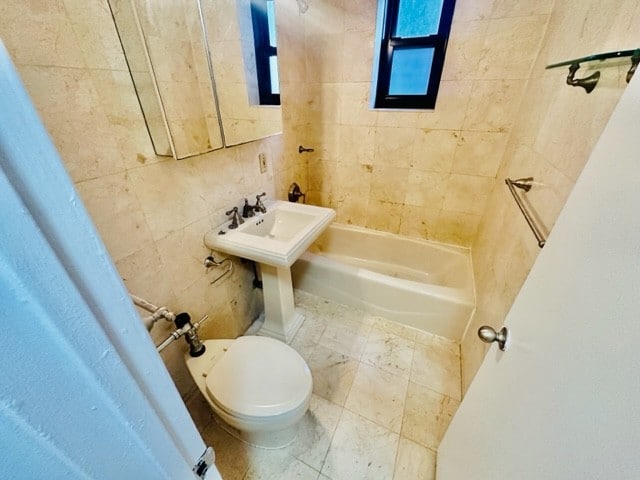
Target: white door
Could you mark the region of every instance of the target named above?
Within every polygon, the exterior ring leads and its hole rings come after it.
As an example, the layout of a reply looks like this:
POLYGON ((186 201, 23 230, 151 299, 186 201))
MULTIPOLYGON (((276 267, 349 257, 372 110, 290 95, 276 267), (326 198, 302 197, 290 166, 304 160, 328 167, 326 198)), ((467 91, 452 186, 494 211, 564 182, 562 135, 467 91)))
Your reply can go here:
POLYGON ((437 475, 438 480, 640 479, 640 154, 637 147, 640 133, 640 79, 636 78, 629 85, 592 154, 550 236, 505 321, 511 332, 511 344, 505 353, 493 344, 451 424, 439 449, 437 475))
MULTIPOLYGON (((115 269, 26 94, 0 40, 0 320, 0 479, 16 479, 195 480, 192 468, 206 448, 135 311, 115 269)), ((207 478, 220 478, 213 466, 207 478)))

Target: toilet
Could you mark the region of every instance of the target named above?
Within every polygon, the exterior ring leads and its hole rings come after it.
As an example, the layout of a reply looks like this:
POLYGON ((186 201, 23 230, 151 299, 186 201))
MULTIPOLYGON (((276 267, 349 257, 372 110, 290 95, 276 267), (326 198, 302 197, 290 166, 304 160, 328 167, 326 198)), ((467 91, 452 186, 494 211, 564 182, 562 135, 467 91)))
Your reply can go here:
POLYGON ((303 358, 290 346, 273 338, 260 336, 243 336, 233 340, 204 340, 205 353, 197 357, 186 356, 186 364, 199 389, 211 407, 221 426, 235 437, 254 446, 270 449, 281 448, 292 443, 296 436, 295 426, 308 409, 313 387, 310 369, 303 358))

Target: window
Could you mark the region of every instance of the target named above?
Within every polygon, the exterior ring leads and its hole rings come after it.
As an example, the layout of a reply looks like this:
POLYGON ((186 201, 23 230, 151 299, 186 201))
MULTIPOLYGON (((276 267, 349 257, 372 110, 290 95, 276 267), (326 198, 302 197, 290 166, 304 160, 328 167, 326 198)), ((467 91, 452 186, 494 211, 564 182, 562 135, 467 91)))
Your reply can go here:
POLYGON ((251 0, 251 12, 255 50, 256 71, 259 97, 259 104, 264 105, 280 105, 280 97, 277 61, 276 27, 275 20, 275 9, 274 0, 251 0))
POLYGON ((377 35, 378 46, 373 83, 374 108, 411 109, 434 109, 438 91, 453 14, 455 0, 379 0, 377 35))

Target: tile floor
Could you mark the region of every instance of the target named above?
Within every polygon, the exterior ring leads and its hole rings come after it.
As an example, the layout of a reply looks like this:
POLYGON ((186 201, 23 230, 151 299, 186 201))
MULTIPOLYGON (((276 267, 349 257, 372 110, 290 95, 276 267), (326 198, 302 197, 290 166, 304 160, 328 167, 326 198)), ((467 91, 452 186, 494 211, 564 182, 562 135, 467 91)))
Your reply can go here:
POLYGON ((284 480, 433 480, 435 473, 435 452, 461 398, 459 347, 456 343, 296 290, 296 305, 304 311, 305 321, 291 344, 308 361, 314 380, 314 390, 309 411, 300 423, 297 441, 289 447, 278 450, 264 450, 251 447, 230 436, 212 419, 209 407, 198 391, 186 402, 207 444, 212 445, 216 452, 216 464, 225 480, 248 480, 261 479, 284 480))

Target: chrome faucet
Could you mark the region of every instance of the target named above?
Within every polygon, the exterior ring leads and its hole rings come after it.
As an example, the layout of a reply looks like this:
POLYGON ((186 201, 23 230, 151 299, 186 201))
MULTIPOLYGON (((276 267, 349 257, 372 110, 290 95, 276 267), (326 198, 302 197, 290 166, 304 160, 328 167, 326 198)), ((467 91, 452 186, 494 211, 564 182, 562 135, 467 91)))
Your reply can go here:
POLYGON ((244 202, 242 217, 245 218, 249 218, 254 216, 254 210, 253 206, 249 205, 247 197, 246 199, 245 197, 244 202))
POLYGON ((261 199, 261 197, 266 196, 266 192, 261 193, 263 194, 256 195, 256 203, 253 207, 254 211, 264 213, 266 213, 266 208, 261 199))
POLYGON ((228 216, 231 215, 232 217, 232 221, 227 228, 232 229, 236 229, 239 225, 244 223, 244 221, 238 212, 238 208, 237 206, 232 209, 224 213, 228 216))

